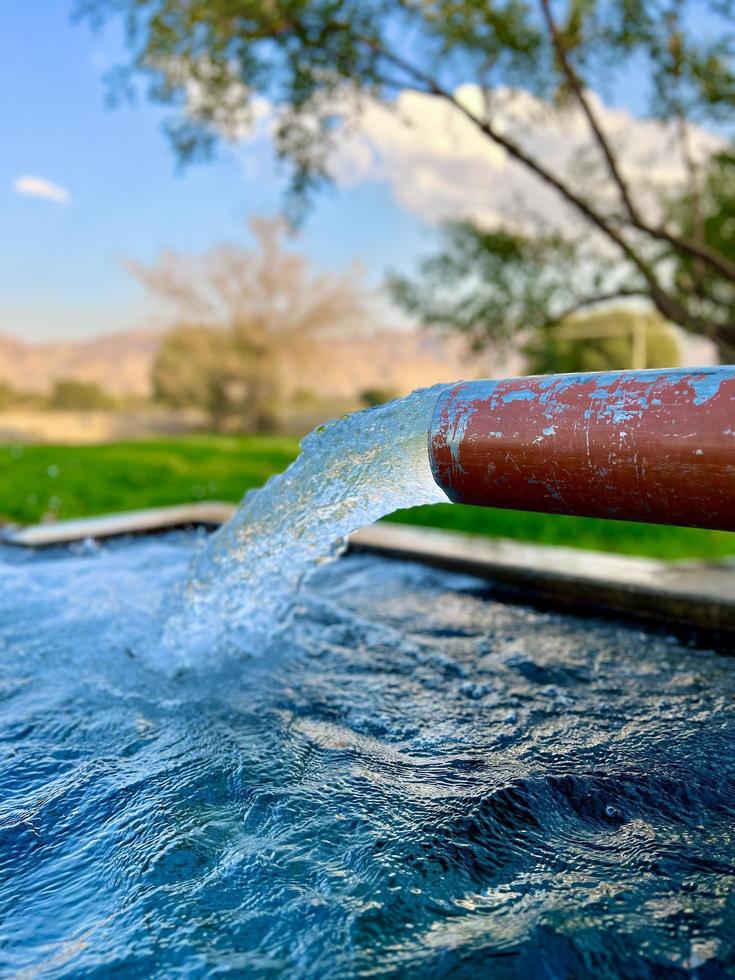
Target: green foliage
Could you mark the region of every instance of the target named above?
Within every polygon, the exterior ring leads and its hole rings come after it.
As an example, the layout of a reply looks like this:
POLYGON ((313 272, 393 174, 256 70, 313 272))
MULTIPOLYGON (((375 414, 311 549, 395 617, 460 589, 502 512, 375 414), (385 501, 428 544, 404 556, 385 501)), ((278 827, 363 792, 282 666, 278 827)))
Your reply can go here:
POLYGON ((81 411, 96 410, 107 410, 114 407, 114 401, 108 393, 97 383, 71 379, 61 379, 55 383, 52 393, 49 399, 49 407, 56 410, 77 410, 81 411))
MULTIPOLYGON (((541 9, 524 0, 230 0, 183 2, 176 0, 76 0, 77 13, 97 24, 113 14, 125 16, 132 58, 126 70, 114 76, 121 87, 137 71, 148 78, 152 97, 186 111, 173 117, 171 134, 185 158, 208 150, 219 135, 238 132, 253 110, 254 98, 264 95, 284 110, 278 134, 280 152, 293 163, 302 177, 320 176, 335 124, 344 110, 346 89, 389 99, 401 88, 420 87, 440 94, 471 78, 487 89, 500 85, 519 86, 551 102, 569 85, 541 9)), ((699 119, 729 117, 735 97, 733 6, 732 0, 681 0, 676 6, 662 0, 648 2, 573 0, 556 6, 558 35, 586 85, 599 91, 632 66, 651 80, 651 110, 669 118, 679 111, 682 95, 699 119), (721 31, 694 31, 693 19, 706 11, 721 31), (688 17, 689 31, 681 29, 688 17)))
MULTIPOLYGON (((672 214, 675 221, 683 227, 688 235, 695 236, 711 249, 735 263, 735 155, 730 151, 713 156, 701 179, 702 193, 688 193, 672 204, 672 214)), ((713 273, 712 269, 693 256, 680 254, 676 256, 675 279, 678 291, 688 294, 701 319, 711 325, 710 336, 721 348, 723 359, 729 362, 735 360, 735 334, 722 336, 717 329, 722 309, 726 311, 727 319, 735 324, 735 283, 713 273)))
POLYGON ((181 439, 161 439, 78 446, 44 444, 0 447, 0 513, 9 519, 23 522, 36 521, 49 511, 62 519, 213 498, 238 501, 248 489, 262 485, 273 473, 283 470, 297 456, 298 444, 295 439, 280 437, 189 436, 181 439))
POLYGON ((8 383, 4 381, 0 381, 0 411, 6 411, 24 403, 29 397, 18 391, 8 383))
POLYGON ((174 327, 166 337, 154 363, 152 380, 156 398, 175 407, 193 406, 204 410, 216 430, 272 431, 286 399, 284 378, 296 376, 310 360, 322 362, 328 354, 328 337, 370 321, 370 298, 353 272, 338 274, 322 272, 286 245, 286 227, 282 220, 252 219, 254 248, 223 244, 197 256, 166 252, 151 266, 130 265, 156 301, 163 304, 174 327))
POLYGON ((669 560, 679 560, 698 557, 712 560, 735 555, 735 534, 731 533, 589 518, 585 518, 460 505, 440 504, 399 511, 388 519, 396 522, 498 538, 505 538, 542 544, 654 557, 669 560))
POLYGON ((6 382, 0 382, 0 410, 5 410, 11 407, 15 401, 16 394, 13 388, 6 382))
POLYGON ((309 389, 300 388, 294 391, 291 401, 292 407, 298 410, 303 409, 313 409, 319 406, 320 402, 320 398, 317 393, 309 389))
MULTIPOLYGON (((49 513, 62 519, 208 499, 239 501, 248 489, 262 485, 271 475, 284 469, 297 456, 297 440, 281 437, 190 436, 176 439, 161 439, 90 446, 60 446, 48 445, 0 446, 0 515, 15 521, 32 522, 49 513)), ((717 532, 449 505, 402 510, 392 520, 491 536, 668 558, 713 557, 735 554, 735 535, 717 532)))
POLYGON ((197 407, 205 412, 215 430, 222 431, 232 424, 241 432, 267 431, 272 427, 269 408, 275 388, 271 365, 266 357, 230 328, 182 326, 173 329, 166 336, 155 358, 152 370, 154 396, 158 401, 176 408, 197 407))
POLYGON ((38 392, 18 389, 8 382, 0 380, 0 412, 6 412, 21 409, 37 410, 47 408, 48 398, 38 392))
POLYGON ((405 89, 440 99, 489 143, 559 196, 571 218, 562 238, 549 235, 543 215, 533 214, 525 201, 507 227, 527 229, 522 237, 505 231, 473 240, 450 229, 444 257, 467 248, 472 265, 465 269, 458 300, 445 295, 448 276, 430 266, 428 288, 435 305, 419 297, 424 284, 394 284, 396 293, 432 323, 440 320, 463 331, 474 345, 506 340, 511 331, 551 323, 571 311, 618 296, 645 295, 662 316, 695 333, 711 336, 726 356, 735 346, 735 319, 732 307, 735 265, 712 236, 704 241, 698 221, 691 224, 673 209, 661 214, 627 178, 614 140, 603 130, 588 92, 610 93, 618 79, 635 75, 649 115, 668 123, 676 138, 675 161, 688 174, 686 196, 700 202, 703 193, 689 149, 691 125, 709 126, 728 134, 735 119, 735 0, 539 0, 267 0, 76 0, 79 13, 95 22, 116 14, 125 17, 131 54, 127 70, 115 75, 125 88, 138 75, 148 80, 150 95, 174 108, 168 129, 183 160, 208 154, 217 139, 241 134, 265 99, 273 109, 276 151, 290 166, 295 206, 300 207, 314 188, 328 179, 328 161, 340 134, 356 120, 370 99, 391 105, 405 89), (519 127, 507 126, 497 94, 522 87, 544 102, 546 115, 562 126, 571 108, 586 130, 596 163, 590 167, 563 168, 538 153, 519 127), (473 84, 478 103, 471 107, 458 93, 460 83, 473 84), (701 289, 686 270, 696 263, 711 282, 701 289), (576 262, 575 276, 564 279, 572 257, 576 262))
POLYGON ((399 393, 395 389, 378 387, 364 389, 360 395, 360 399, 366 407, 373 407, 391 401, 399 397, 399 393))
POLYGON ((423 261, 416 280, 394 275, 389 281, 390 292, 399 304, 431 326, 460 332, 467 340, 471 348, 477 350, 491 342, 500 349, 515 340, 520 330, 535 330, 548 324, 551 304, 573 303, 582 280, 574 247, 557 235, 540 235, 534 238, 503 230, 484 231, 465 221, 445 225, 442 246, 436 254, 423 261))
POLYGON ((677 367, 680 362, 680 350, 671 328, 656 314, 618 308, 570 318, 558 327, 547 327, 538 331, 524 349, 529 373, 538 374, 617 370, 643 367, 648 368, 677 367), (645 339, 645 363, 635 364, 635 342, 633 332, 637 328, 643 332, 645 339), (564 330, 572 327, 573 337, 563 338, 564 330))

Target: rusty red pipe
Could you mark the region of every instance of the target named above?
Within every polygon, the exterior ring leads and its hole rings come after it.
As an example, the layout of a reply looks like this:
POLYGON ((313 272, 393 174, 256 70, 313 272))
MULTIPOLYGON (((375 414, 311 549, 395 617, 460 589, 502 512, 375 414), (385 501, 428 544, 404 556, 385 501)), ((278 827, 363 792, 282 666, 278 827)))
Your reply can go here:
POLYGON ((735 366, 690 370, 632 371, 463 382, 445 389, 437 401, 429 438, 430 459, 435 481, 453 501, 495 507, 727 530, 735 531, 735 366))

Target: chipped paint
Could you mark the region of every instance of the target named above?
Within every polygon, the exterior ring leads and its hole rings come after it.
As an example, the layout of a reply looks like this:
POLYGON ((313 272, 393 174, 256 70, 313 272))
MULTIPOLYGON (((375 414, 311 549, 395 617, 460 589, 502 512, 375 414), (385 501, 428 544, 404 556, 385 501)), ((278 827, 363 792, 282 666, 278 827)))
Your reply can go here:
POLYGON ((691 374, 688 378, 688 383, 695 393, 694 404, 699 405, 704 404, 712 398, 714 398, 718 392, 722 381, 721 373, 717 367, 691 374))
MULTIPOLYGON (((460 451, 464 441, 467 429, 471 421, 474 409, 463 402, 461 409, 456 400, 466 397, 469 388, 471 391, 476 382, 460 382, 459 384, 448 388, 440 395, 435 408, 432 430, 438 425, 442 426, 446 443, 451 459, 453 474, 458 477, 465 472, 460 460, 460 451)), ((441 485, 440 478, 434 468, 434 458, 431 449, 431 431, 429 437, 429 453, 432 465, 432 470, 435 480, 441 485)), ((477 389, 478 399, 482 397, 481 391, 486 397, 492 387, 493 382, 484 382, 482 389, 477 389)))
POLYGON ((721 528, 735 530, 735 463, 732 439, 735 414, 735 367, 718 367, 687 371, 682 369, 600 373, 468 382, 448 388, 438 400, 430 435, 430 458, 435 479, 451 499, 483 505, 721 528))
POLYGON ((515 401, 534 401, 536 398, 536 394, 530 390, 519 389, 509 391, 501 395, 501 400, 506 404, 515 401))

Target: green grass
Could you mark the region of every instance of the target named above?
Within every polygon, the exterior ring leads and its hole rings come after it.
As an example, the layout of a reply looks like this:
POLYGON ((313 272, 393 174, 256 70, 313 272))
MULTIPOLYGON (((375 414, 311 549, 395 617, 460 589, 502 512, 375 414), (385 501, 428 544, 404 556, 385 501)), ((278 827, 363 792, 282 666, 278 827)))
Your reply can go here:
MULTIPOLYGON (((95 446, 0 446, 0 516, 20 523, 36 522, 51 511, 61 519, 146 507, 210 499, 238 501, 248 489, 262 484, 269 476, 285 468, 297 453, 297 441, 284 437, 238 437, 190 436, 181 438, 117 443, 95 446)), ((448 505, 405 510, 390 518, 401 522, 548 544, 556 544, 675 559, 694 557, 713 559, 735 554, 735 534, 592 519, 566 517, 448 505)))

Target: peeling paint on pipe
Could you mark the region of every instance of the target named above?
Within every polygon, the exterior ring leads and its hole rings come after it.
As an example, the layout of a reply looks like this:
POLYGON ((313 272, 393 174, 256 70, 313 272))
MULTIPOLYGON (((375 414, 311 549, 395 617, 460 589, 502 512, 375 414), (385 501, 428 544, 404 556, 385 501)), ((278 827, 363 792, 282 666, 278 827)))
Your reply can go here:
POLYGON ((735 531, 735 366, 690 370, 631 371, 462 382, 446 389, 438 399, 429 436, 430 463, 436 481, 452 501, 487 506, 735 531))

